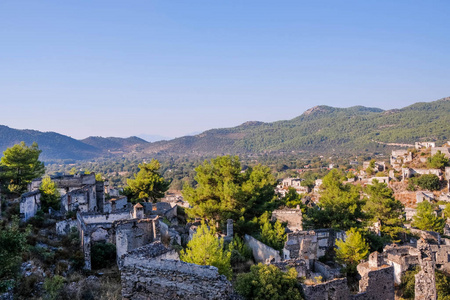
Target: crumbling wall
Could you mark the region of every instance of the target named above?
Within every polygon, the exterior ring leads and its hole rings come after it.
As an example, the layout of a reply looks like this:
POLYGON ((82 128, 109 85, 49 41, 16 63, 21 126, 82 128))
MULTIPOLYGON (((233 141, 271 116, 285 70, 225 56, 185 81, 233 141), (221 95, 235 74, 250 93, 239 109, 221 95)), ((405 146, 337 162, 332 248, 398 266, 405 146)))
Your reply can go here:
POLYGON ((419 257, 419 261, 421 269, 415 276, 415 299, 418 300, 420 299, 435 300, 437 299, 437 295, 435 273, 435 263, 432 251, 430 245, 422 239, 418 240, 417 248, 420 252, 419 257))
POLYGON ((345 300, 350 299, 350 293, 349 289, 347 285, 347 278, 339 278, 341 279, 336 279, 326 282, 318 284, 310 285, 306 285, 302 284, 305 300, 345 300))
POLYGON ((274 259, 276 263, 277 262, 281 261, 281 257, 280 256, 279 251, 276 250, 268 246, 249 235, 245 235, 244 240, 245 238, 245 242, 252 250, 253 256, 256 262, 260 263, 258 262, 264 263, 268 260, 270 261, 274 259))
POLYGON ((394 274, 394 267, 385 265, 375 269, 373 268, 364 275, 359 282, 360 293, 366 293, 362 299, 373 300, 391 300, 395 299, 394 274))
MULTIPOLYGON (((137 255, 141 248, 139 248, 125 255, 120 268, 122 285, 122 295, 123 299, 202 299, 230 299, 233 294, 232 284, 223 275, 219 275, 217 268, 210 266, 201 266, 167 258, 174 255, 167 255, 172 252, 166 250, 156 251, 155 255, 137 255)), ((145 246, 150 252, 154 246, 161 248, 161 244, 152 245, 145 246)))
POLYGON ((300 208, 294 209, 285 208, 285 209, 274 210, 272 213, 272 221, 277 220, 282 223, 287 221, 287 227, 292 231, 303 230, 302 221, 302 213, 300 208))
POLYGON ((40 209, 40 199, 41 195, 38 190, 33 192, 29 192, 22 195, 20 199, 20 205, 19 203, 20 211, 20 217, 22 221, 26 221, 35 216, 36 212, 40 209))
POLYGON ((145 219, 137 220, 119 221, 115 223, 116 233, 116 243, 117 255, 119 258, 123 255, 132 250, 153 242, 161 240, 160 225, 157 217, 156 219, 145 219))
POLYGON ((286 272, 291 268, 294 268, 297 272, 297 277, 299 278, 304 277, 308 277, 310 272, 309 271, 309 265, 303 260, 286 260, 278 262, 270 263, 280 269, 281 271, 286 272))
POLYGON ((64 220, 56 223, 56 233, 59 235, 66 235, 70 233, 72 229, 73 228, 77 228, 77 220, 73 220, 69 219, 70 220, 64 220))

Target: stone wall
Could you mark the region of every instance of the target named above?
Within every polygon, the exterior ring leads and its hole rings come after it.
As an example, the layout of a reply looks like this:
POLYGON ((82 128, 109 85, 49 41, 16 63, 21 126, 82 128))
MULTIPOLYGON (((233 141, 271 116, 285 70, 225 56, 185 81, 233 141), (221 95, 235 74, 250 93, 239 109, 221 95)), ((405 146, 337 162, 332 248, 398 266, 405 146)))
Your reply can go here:
POLYGON ((26 221, 30 219, 32 217, 34 217, 38 209, 40 209, 40 197, 41 195, 38 190, 33 192, 29 192, 22 195, 20 199, 20 205, 19 203, 20 211, 20 218, 22 221, 26 221))
POLYGON ((341 278, 339 279, 335 279, 324 283, 312 285, 306 285, 302 284, 305 300, 345 300, 350 299, 350 293, 349 289, 347 285, 347 278, 341 278))
POLYGON ((245 238, 245 242, 252 250, 253 256, 256 262, 259 263, 259 262, 264 263, 269 260, 270 261, 275 260, 275 262, 277 262, 281 261, 281 257, 280 256, 279 251, 276 250, 268 246, 249 235, 245 235, 244 240, 245 238))
POLYGON ((133 299, 171 299, 231 299, 234 294, 231 283, 223 275, 219 275, 217 268, 210 266, 201 266, 180 261, 167 249, 163 249, 161 243, 157 243, 132 251, 124 256, 123 262, 120 268, 122 285, 122 296, 124 300, 133 299), (147 254, 146 251, 154 253, 147 254))
POLYGON ((287 208, 283 209, 275 210, 272 213, 272 221, 277 220, 282 223, 287 221, 287 226, 289 230, 294 231, 302 230, 303 229, 302 222, 302 213, 300 208, 294 209, 287 208))
POLYGON ((133 220, 119 221, 115 222, 116 240, 117 257, 120 258, 125 254, 130 251, 137 248, 141 247, 152 242, 161 240, 160 225, 158 217, 155 219, 149 219, 133 220))
POLYGON ((77 228, 77 220, 73 220, 69 219, 70 220, 64 220, 56 223, 56 233, 59 235, 67 235, 71 232, 72 228, 77 228))
POLYGON ((334 247, 336 238, 345 240, 345 232, 335 231, 332 229, 316 229, 318 230, 303 231, 288 233, 287 238, 283 252, 284 259, 296 259, 298 258, 308 260, 312 260, 317 259, 325 255, 326 251, 334 247))

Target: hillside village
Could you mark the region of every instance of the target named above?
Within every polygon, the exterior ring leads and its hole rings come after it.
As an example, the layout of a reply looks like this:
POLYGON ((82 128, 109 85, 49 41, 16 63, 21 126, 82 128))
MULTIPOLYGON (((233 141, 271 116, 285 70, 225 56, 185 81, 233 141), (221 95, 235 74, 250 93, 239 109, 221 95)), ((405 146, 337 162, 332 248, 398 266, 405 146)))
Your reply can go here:
MULTIPOLYGON (((92 174, 80 173, 51 177, 59 193, 59 208, 42 212, 42 190, 43 178, 35 178, 28 184, 26 193, 2 205, 6 211, 18 204, 21 224, 33 224, 34 248, 40 253, 31 256, 20 265, 23 278, 34 278, 34 283, 29 286, 35 299, 43 293, 42 285, 45 278, 73 273, 76 264, 95 282, 101 281, 104 274, 96 272, 98 263, 94 254, 99 245, 112 245, 115 249, 114 259, 120 279, 117 286, 123 299, 239 299, 243 297, 236 292, 233 281, 219 273, 218 268, 189 263, 180 259, 180 252, 196 235, 202 223, 201 218, 189 219, 184 210, 191 209, 195 203, 187 201, 179 194, 166 193, 165 197, 156 202, 131 202, 123 192, 109 186, 109 181, 92 174), (54 258, 65 247, 60 244, 69 239, 70 251, 79 251, 78 260, 63 258, 58 260, 54 258), (52 262, 49 267, 45 260, 52 262)), ((398 240, 384 245, 380 251, 374 251, 358 264, 355 283, 343 272, 345 266, 333 257, 339 241, 346 242, 349 231, 332 228, 313 228, 305 213, 308 209, 319 208, 323 190, 324 179, 317 179, 313 186, 303 185, 301 178, 284 178, 273 189, 279 199, 296 193, 301 199, 292 205, 282 205, 271 212, 269 222, 285 224, 285 239, 278 250, 258 239, 257 235, 245 234, 242 239, 251 251, 251 258, 243 261, 244 269, 254 264, 273 266, 284 272, 294 268, 304 299, 400 299, 402 280, 407 272, 420 267, 415 276, 415 299, 437 299, 435 269, 450 275, 450 221, 447 217, 446 207, 449 201, 450 166, 433 165, 433 158, 439 156, 450 159, 450 142, 438 148, 433 142, 416 142, 414 148, 406 150, 393 150, 388 161, 365 161, 360 168, 346 175, 343 185, 364 186, 386 184, 404 207, 401 219, 402 229, 398 240), (424 202, 432 204, 432 215, 446 220, 441 232, 420 229, 414 226, 419 204, 424 202), (437 178, 438 185, 426 190, 419 178, 437 178)), ((231 243, 235 236, 234 227, 238 220, 221 220, 224 225, 215 233, 219 240, 231 243)), ((379 219, 368 228, 374 235, 381 237, 385 224, 379 219)), ((1 299, 12 299, 13 295, 12 291, 2 294, 1 299)))

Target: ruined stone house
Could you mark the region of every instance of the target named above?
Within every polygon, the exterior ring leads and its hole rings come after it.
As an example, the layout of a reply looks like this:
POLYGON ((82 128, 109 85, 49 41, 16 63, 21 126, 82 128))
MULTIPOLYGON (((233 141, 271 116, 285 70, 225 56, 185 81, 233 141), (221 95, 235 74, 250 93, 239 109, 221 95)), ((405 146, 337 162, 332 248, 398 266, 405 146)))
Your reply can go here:
POLYGON ((415 149, 419 150, 421 149, 434 148, 436 146, 435 142, 415 142, 415 149))
POLYGON ((77 213, 77 224, 80 236, 81 244, 85 258, 85 269, 91 269, 91 247, 93 243, 100 242, 107 242, 116 245, 117 257, 119 258, 131 250, 153 242, 161 240, 160 224, 158 215, 146 218, 144 214, 142 205, 138 204, 134 206, 132 211, 125 209, 121 211, 116 211, 110 214, 86 213, 77 213))
MULTIPOLYGON (((92 212, 103 212, 105 205, 104 189, 103 182, 96 181, 94 172, 90 174, 67 175, 51 177, 52 180, 56 185, 61 195, 61 212, 66 213, 71 211, 92 212)), ((42 178, 39 178, 32 181, 28 186, 30 192, 25 194, 23 199, 24 203, 21 207, 21 214, 27 219, 35 215, 36 211, 40 208, 40 201, 37 201, 39 197, 35 197, 36 199, 35 203, 31 204, 29 203, 34 200, 28 196, 31 192, 36 196, 39 192, 39 188, 42 182, 42 178)))
POLYGON ((286 208, 274 210, 272 213, 272 221, 276 221, 277 220, 282 223, 287 223, 286 228, 290 231, 300 231, 303 229, 302 222, 303 217, 302 216, 302 212, 299 206, 296 207, 298 208, 286 208))
POLYGON ((123 255, 122 260, 119 266, 121 275, 122 287, 122 296, 124 300, 133 299, 166 299, 170 300, 177 299, 209 299, 213 300, 226 299, 237 299, 230 282, 223 275, 219 275, 217 267, 203 266, 180 261, 176 251, 169 249, 159 242, 154 242, 145 246, 133 250, 123 255))

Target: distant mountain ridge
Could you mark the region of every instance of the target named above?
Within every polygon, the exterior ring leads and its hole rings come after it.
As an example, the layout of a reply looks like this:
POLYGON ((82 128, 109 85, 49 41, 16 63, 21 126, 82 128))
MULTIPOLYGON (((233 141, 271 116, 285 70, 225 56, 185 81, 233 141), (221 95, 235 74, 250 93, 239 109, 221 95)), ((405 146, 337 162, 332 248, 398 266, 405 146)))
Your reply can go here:
POLYGON ((191 137, 183 137, 167 141, 153 143, 147 147, 146 153, 150 154, 154 153, 179 154, 187 153, 201 155, 208 155, 279 152, 285 151, 322 153, 359 153, 369 151, 386 152, 386 146, 376 142, 395 143, 413 143, 420 140, 428 140, 445 143, 450 137, 450 97, 432 102, 420 102, 401 109, 387 110, 358 106, 347 108, 336 108, 328 106, 315 106, 294 119, 270 123, 256 122, 246 122, 233 128, 213 129, 191 137))
POLYGON ((402 143, 409 144, 422 140, 436 141, 438 145, 450 139, 450 97, 435 101, 416 103, 401 109, 387 110, 358 106, 346 108, 338 108, 327 106, 315 106, 294 119, 267 123, 256 121, 249 121, 232 128, 211 129, 193 136, 186 136, 170 140, 151 143, 137 137, 122 138, 112 137, 89 137, 80 141, 67 136, 53 132, 43 132, 32 130, 19 130, 0 125, 0 151, 24 140, 29 145, 35 141, 43 151, 41 156, 42 160, 79 160, 135 154, 142 156, 167 155, 206 155, 243 154, 276 152, 313 153, 317 154, 338 153, 362 153, 368 151, 386 152, 388 148, 381 143, 402 143))

